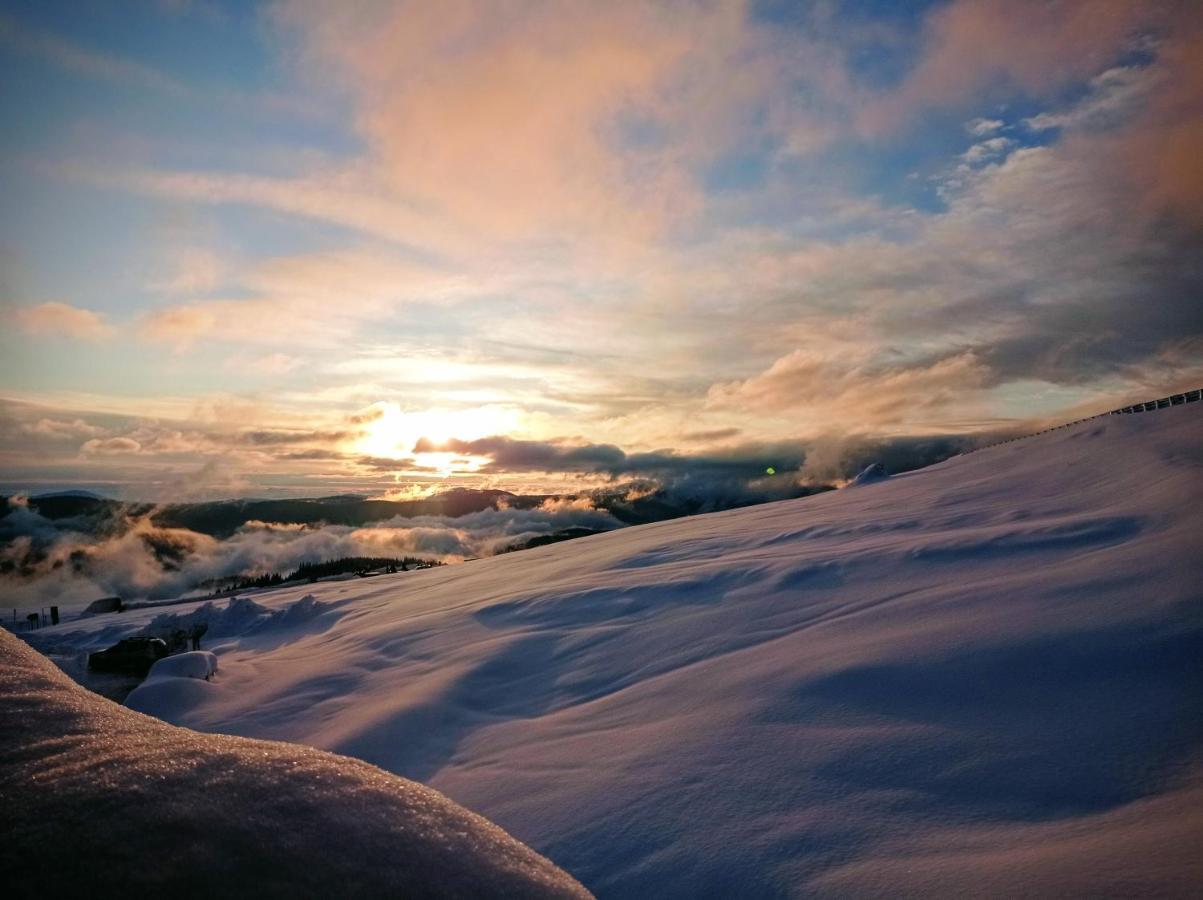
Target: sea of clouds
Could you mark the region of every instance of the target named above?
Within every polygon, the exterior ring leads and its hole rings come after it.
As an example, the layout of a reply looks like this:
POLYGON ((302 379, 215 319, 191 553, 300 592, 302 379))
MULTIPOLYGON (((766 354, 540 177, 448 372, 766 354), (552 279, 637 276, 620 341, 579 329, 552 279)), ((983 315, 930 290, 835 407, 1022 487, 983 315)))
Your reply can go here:
POLYGON ((116 595, 128 599, 162 599, 182 595, 213 579, 295 570, 299 565, 352 556, 422 557, 447 563, 504 552, 532 538, 574 528, 609 530, 622 524, 609 513, 595 508, 588 499, 550 499, 535 509, 489 509, 453 518, 443 516, 399 517, 362 526, 286 524, 250 521, 224 540, 184 528, 161 527, 153 522, 153 512, 118 516, 103 524, 89 519, 47 519, 20 498, 11 498, 9 514, 0 519, 0 587, 6 599, 3 607, 25 610, 53 603, 69 609, 103 596, 116 595))

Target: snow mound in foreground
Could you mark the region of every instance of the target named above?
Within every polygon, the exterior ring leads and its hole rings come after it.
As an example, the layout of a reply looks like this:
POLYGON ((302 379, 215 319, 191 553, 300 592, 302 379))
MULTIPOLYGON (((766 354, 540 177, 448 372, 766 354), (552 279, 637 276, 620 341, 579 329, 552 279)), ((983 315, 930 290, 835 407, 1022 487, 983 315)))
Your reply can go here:
MULTIPOLYGON (((576 897, 588 895, 572 878, 492 824, 454 804, 435 791, 391 775, 365 763, 298 746, 191 732, 126 710, 75 685, 47 660, 6 632, 0 631, 0 804, 6 821, 0 861, 8 897, 87 895, 257 897, 332 896, 480 897, 487 896, 576 897)), ((172 677, 167 682, 206 682, 172 677)))

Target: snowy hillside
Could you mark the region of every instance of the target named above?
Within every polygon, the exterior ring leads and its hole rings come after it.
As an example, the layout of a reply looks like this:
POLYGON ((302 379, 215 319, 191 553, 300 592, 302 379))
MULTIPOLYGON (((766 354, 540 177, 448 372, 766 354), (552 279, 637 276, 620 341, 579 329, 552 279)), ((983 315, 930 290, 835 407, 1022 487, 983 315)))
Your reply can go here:
MULTIPOLYGON (((220 659, 217 676, 155 701, 157 713, 191 728, 304 743, 357 757, 431 786, 501 825, 605 897, 1093 894, 1191 893, 1203 880, 1203 421, 1199 405, 1100 419, 836 493, 645 526, 444 569, 258 594, 205 641, 220 659)), ((60 650, 102 645, 164 613, 144 610, 48 628, 36 640, 60 650)))
POLYGON ((456 806, 437 793, 356 761, 286 744, 198 734, 127 711, 82 689, 11 635, 0 630, 0 805, 4 812, 4 839, 0 844, 0 864, 6 897, 117 896, 240 897, 353 896, 458 897, 490 896, 587 897, 572 879, 488 822, 456 806))

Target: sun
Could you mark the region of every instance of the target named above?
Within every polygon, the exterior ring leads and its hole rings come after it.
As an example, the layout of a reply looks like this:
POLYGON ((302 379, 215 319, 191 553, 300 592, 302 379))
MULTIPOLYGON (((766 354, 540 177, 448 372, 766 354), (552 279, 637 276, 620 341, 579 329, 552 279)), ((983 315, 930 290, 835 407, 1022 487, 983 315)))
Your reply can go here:
POLYGON ((356 450, 368 456, 398 460, 413 457, 423 465, 431 465, 442 470, 447 469, 450 453, 414 453, 414 447, 422 438, 438 445, 452 439, 469 441, 488 436, 507 433, 516 426, 518 417, 512 409, 499 406, 485 406, 457 409, 402 410, 398 404, 391 402, 380 402, 372 405, 376 417, 365 425, 365 433, 356 441, 356 450))

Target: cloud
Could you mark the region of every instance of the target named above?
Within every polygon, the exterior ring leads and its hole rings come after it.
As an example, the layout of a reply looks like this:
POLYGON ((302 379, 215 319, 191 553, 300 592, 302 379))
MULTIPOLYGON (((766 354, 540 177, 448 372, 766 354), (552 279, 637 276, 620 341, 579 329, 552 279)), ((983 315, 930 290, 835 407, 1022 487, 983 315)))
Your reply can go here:
POLYGON ((205 427, 199 423, 158 422, 151 420, 142 420, 135 426, 112 436, 87 440, 79 447, 83 455, 137 454, 144 456, 206 456, 219 455, 227 457, 249 456, 283 459, 349 458, 332 452, 362 435, 362 431, 343 429, 332 430, 205 427), (298 456, 298 448, 307 448, 327 455, 298 456))
POLYGON ((175 251, 172 255, 172 272, 169 276, 150 285, 151 289, 169 294, 194 294, 208 292, 219 286, 226 275, 226 263, 217 253, 203 248, 195 247, 186 247, 175 251))
POLYGON ((1012 149, 1017 146, 1017 142, 1012 139, 1004 137, 993 137, 979 142, 973 145, 962 155, 962 159, 968 164, 972 166, 980 165, 987 162, 992 162, 1004 157, 1012 149))
POLYGON ((986 137, 992 135, 998 131, 1004 129, 1006 124, 1003 120, 989 118, 979 117, 966 122, 964 127, 967 133, 975 137, 986 137))
POLYGON ((93 311, 73 306, 62 302, 52 301, 29 307, 16 308, 14 315, 17 324, 28 333, 40 336, 65 336, 88 341, 98 341, 113 336, 114 330, 101 315, 93 311))
POLYGON ((1044 112, 1023 120, 1023 125, 1035 132, 1056 128, 1103 127, 1131 115, 1156 87, 1164 74, 1163 70, 1155 66, 1124 66, 1111 68, 1091 79, 1087 97, 1061 112, 1044 112))
POLYGON ((0 41, 23 52, 39 56, 58 66, 81 75, 178 96, 188 93, 189 89, 182 83, 153 68, 133 61, 88 50, 50 33, 26 27, 10 16, 0 15, 0 41))
MULTIPOLYGON (((196 338, 207 334, 214 330, 220 321, 219 313, 222 307, 212 304, 202 306, 183 306, 154 311, 143 318, 141 329, 143 336, 172 343, 180 350, 187 349, 196 338)), ((259 330, 252 330, 249 334, 258 334, 259 330)))
MULTIPOLYGON (((246 93, 227 88, 215 88, 210 84, 199 88, 190 82, 178 79, 158 68, 122 56, 100 52, 47 31, 28 26, 11 16, 0 14, 0 44, 5 44, 21 53, 39 58, 61 69, 94 81, 98 80, 122 87, 155 93, 177 101, 204 99, 209 105, 215 101, 233 110, 259 116, 270 114, 305 119, 313 118, 315 111, 312 103, 282 94, 262 93, 246 93)), ((194 13, 204 16, 203 10, 213 8, 208 4, 190 4, 194 13)))
POLYGON ((20 431, 25 434, 55 441, 77 442, 83 439, 94 438, 104 433, 104 429, 100 427, 89 423, 78 417, 68 420, 46 417, 42 417, 35 422, 21 424, 20 431))
POLYGON ((437 443, 422 439, 414 448, 415 454, 449 452, 488 460, 477 470, 483 474, 531 472, 565 474, 613 482, 625 478, 636 478, 674 494, 686 492, 698 494, 743 493, 748 497, 785 496, 797 485, 788 478, 802 467, 805 455, 802 443, 794 441, 771 444, 746 444, 700 453, 689 454, 668 450, 645 452, 628 452, 614 445, 581 443, 564 440, 536 441, 494 436, 471 441, 451 440, 437 443), (767 484, 755 484, 764 480, 770 469, 782 477, 767 490, 767 484))
MULTIPOLYGON (((1143 215, 1167 215, 1195 229, 1203 228, 1203 169, 1196 163, 1203 151, 1203 7, 1190 3, 1170 34, 1156 47, 1156 61, 1142 73, 1131 73, 1095 92, 1087 106, 1093 110, 1090 116, 1078 115, 1073 124, 1087 124, 1097 133, 1099 125, 1112 124, 1118 116, 1125 127, 1081 137, 1070 134, 1070 140, 1090 140, 1097 159, 1096 165, 1105 171, 1107 177, 1132 186, 1136 193, 1132 200, 1143 215)), ((1061 115, 1074 115, 1072 111, 1061 111, 1061 115)))
MULTIPOLYGON (((17 505, 0 519, 0 585, 12 606, 37 606, 50 597, 67 604, 114 594, 130 599, 175 597, 208 580, 273 572, 289 573, 302 564, 350 556, 418 556, 452 561, 502 552, 535 537, 575 527, 606 531, 621 526, 610 514, 584 501, 549 504, 532 509, 491 509, 458 517, 430 516, 386 520, 366 527, 334 525, 309 526, 249 521, 225 541, 184 528, 157 526, 152 515, 119 515, 114 519, 49 521, 24 505, 17 505)), ((202 481, 228 477, 214 466, 190 475, 202 481)))
POLYGON ((206 460, 197 468, 187 471, 170 474, 162 488, 163 495, 171 498, 175 502, 202 500, 218 497, 224 498, 245 496, 251 487, 251 481, 232 466, 228 460, 221 458, 211 458, 206 460))
POLYGON ((1203 108, 1203 67, 1197 63, 1201 29, 1184 24, 1160 43, 1147 69, 1099 78, 1076 103, 1056 108, 1065 133, 1045 146, 1024 147, 1003 136, 980 141, 958 167, 940 186, 946 210, 913 218, 895 232, 812 244, 734 263, 745 295, 779 295, 780 301, 756 308, 763 326, 750 330, 747 322, 716 325, 716 329, 742 328, 744 346, 776 348, 773 358, 742 378, 720 380, 709 392, 710 405, 736 413, 744 402, 765 413, 789 408, 793 423, 821 428, 865 417, 868 425, 902 417, 905 428, 925 420, 930 427, 989 426, 991 398, 1011 386, 1029 393, 1036 384, 1079 392, 1081 398, 1138 389, 1138 385, 1177 383, 1187 371, 1203 371, 1197 338, 1203 331, 1203 273, 1196 253, 1203 221, 1190 198, 1203 195, 1203 179, 1184 161, 1203 133, 1193 134, 1203 108), (922 413, 912 422, 873 402, 872 391, 888 388, 883 397, 910 384, 920 393, 925 384, 949 402, 904 407, 922 413), (1106 116, 1097 111, 1109 85, 1139 83, 1148 91, 1142 103, 1108 103, 1106 116), (1162 365, 1163 378, 1148 379, 1162 365))
POLYGON ((241 442, 256 446, 268 446, 291 445, 303 443, 339 443, 359 436, 361 432, 343 430, 327 431, 303 430, 260 430, 237 431, 236 439, 241 442))
POLYGON ((335 224, 404 245, 418 243, 438 246, 448 240, 448 231, 437 222, 424 217, 420 209, 382 188, 376 171, 354 166, 334 169, 318 168, 305 175, 291 177, 196 171, 172 171, 70 162, 53 167, 56 174, 96 186, 134 191, 203 204, 239 204, 259 206, 301 217, 335 224))
POLYGON ((420 3, 401 2, 364 14, 333 14, 326 4, 292 3, 280 7, 280 19, 297 31, 316 60, 344 78, 358 103, 358 127, 376 149, 386 182, 397 195, 413 198, 417 206, 461 227, 514 238, 584 226, 653 229, 673 207, 687 209, 695 200, 664 152, 623 147, 619 133, 624 117, 659 117, 658 103, 697 43, 721 52, 722 30, 739 27, 738 19, 705 2, 686 9, 640 3, 601 7, 591 3, 532 4, 500 16, 496 7, 485 3, 457 2, 437 11, 420 3), (681 27, 681 15, 689 15, 690 28, 681 27))
POLYGON ((141 443, 131 438, 119 436, 105 439, 94 438, 87 441, 80 447, 81 454, 86 455, 94 454, 100 455, 136 454, 142 451, 141 443))
POLYGON ((545 260, 548 247, 586 263, 602 255, 638 255, 706 213, 706 183, 711 166, 754 145, 780 145, 782 155, 797 159, 827 147, 842 131, 819 113, 847 102, 848 81, 838 51, 794 32, 788 41, 738 3, 709 0, 612 4, 537 2, 506 10, 479 0, 458 0, 435 11, 419 1, 379 4, 351 12, 320 3, 297 0, 273 5, 271 19, 299 49, 296 65, 315 83, 337 84, 350 102, 354 125, 366 151, 356 159, 302 167, 301 173, 287 177, 107 165, 60 166, 59 171, 95 183, 204 203, 252 204, 357 229, 372 237, 462 260, 483 256, 505 260, 518 248, 545 260), (806 84, 804 104, 790 87, 806 84))
POLYGON ((1141 35, 1174 26, 1178 3, 1151 4, 1138 0, 1067 0, 1063 2, 1025 4, 1021 15, 1011 0, 958 0, 935 7, 925 20, 923 54, 901 83, 866 106, 860 117, 860 127, 873 134, 918 122, 916 114, 926 109, 960 107, 970 102, 981 104, 983 97, 1002 98, 1017 91, 1030 97, 1049 98, 1104 69, 1119 53, 1141 35))
POLYGON ((252 372, 265 375, 283 375, 296 370, 306 364, 302 358, 286 353, 276 352, 262 355, 256 355, 249 358, 241 357, 232 357, 228 362, 232 365, 239 365, 252 372))
POLYGON ((679 435, 681 442, 696 443, 709 443, 735 437, 741 434, 740 429, 733 427, 685 432, 679 435))
POLYGON ((867 357, 858 360, 847 355, 819 355, 800 349, 776 360, 766 371, 747 379, 714 385, 707 396, 708 405, 713 408, 751 408, 769 412, 800 411, 806 415, 798 425, 815 433, 838 423, 845 432, 870 432, 885 429, 946 427, 949 416, 963 417, 972 407, 971 398, 987 381, 988 371, 972 353, 962 353, 922 364, 884 366, 867 357))
MULTIPOLYGON (((974 437, 938 434, 920 437, 883 437, 835 433, 764 443, 749 442, 698 453, 683 453, 672 451, 628 452, 611 445, 595 445, 566 441, 521 441, 499 436, 473 441, 448 441, 436 446, 440 449, 489 459, 481 471, 565 473, 581 479, 593 503, 611 509, 617 516, 629 515, 633 521, 647 521, 648 509, 653 510, 651 518, 709 511, 801 496, 850 478, 871 462, 881 462, 892 472, 905 471, 935 462, 975 445, 974 437), (651 499, 651 506, 641 509, 636 501, 651 499)), ((416 450, 425 453, 437 447, 424 441, 416 450)))
MULTIPOLYGON (((1194 372, 1202 277, 1196 262, 1203 203, 1199 14, 1188 4, 1059 2, 1025 5, 1022 16, 1003 0, 952 0, 884 20, 838 4, 806 5, 785 25, 759 6, 736 3, 520 4, 514 9, 461 0, 432 9, 412 2, 344 11, 319 2, 274 5, 266 21, 285 28, 291 71, 338 91, 351 129, 337 147, 202 167, 215 156, 158 149, 48 168, 87 182, 150 195, 179 209, 219 203, 286 214, 251 217, 237 259, 182 259, 157 284, 173 294, 133 315, 142 337, 207 355, 167 361, 183 373, 233 360, 239 370, 274 376, 254 384, 281 409, 252 411, 252 422, 185 421, 125 424, 78 440, 128 438, 139 453, 88 453, 93 470, 155 477, 220 456, 255 478, 358 488, 419 464, 432 475, 461 463, 391 458, 392 446, 346 448, 337 442, 250 443, 236 431, 349 431, 336 413, 382 401, 406 409, 460 410, 493 405, 516 411, 511 446, 483 447, 487 479, 551 470, 579 478, 659 477, 702 471, 712 443, 806 441, 837 432, 980 429, 1014 417, 1194 372)), ((170 248, 236 245, 216 234, 189 234, 170 248)), ((148 361, 128 381, 155 391, 148 361)))
MULTIPOLYGON (((461 275, 447 273, 388 252, 344 251, 265 259, 242 271, 235 279, 244 296, 197 300, 150 310, 140 320, 140 334, 149 339, 173 344, 177 350, 187 350, 199 341, 216 340, 255 345, 327 346, 348 340, 362 322, 384 320, 406 305, 429 307, 454 304, 475 291, 487 290, 489 285, 467 285, 461 275)), ((293 355, 278 352, 263 357, 273 362, 260 362, 268 373, 286 367, 293 355)))

